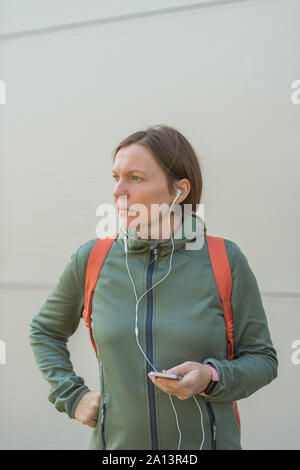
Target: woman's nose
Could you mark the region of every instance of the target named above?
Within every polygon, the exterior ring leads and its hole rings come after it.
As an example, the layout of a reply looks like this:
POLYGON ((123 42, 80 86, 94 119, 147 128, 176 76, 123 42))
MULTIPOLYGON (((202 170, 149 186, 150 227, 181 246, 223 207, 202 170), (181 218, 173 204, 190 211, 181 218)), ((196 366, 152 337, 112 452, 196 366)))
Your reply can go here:
POLYGON ((117 182, 114 188, 113 194, 115 198, 117 198, 121 196, 128 197, 128 190, 126 186, 127 185, 121 182, 117 182))

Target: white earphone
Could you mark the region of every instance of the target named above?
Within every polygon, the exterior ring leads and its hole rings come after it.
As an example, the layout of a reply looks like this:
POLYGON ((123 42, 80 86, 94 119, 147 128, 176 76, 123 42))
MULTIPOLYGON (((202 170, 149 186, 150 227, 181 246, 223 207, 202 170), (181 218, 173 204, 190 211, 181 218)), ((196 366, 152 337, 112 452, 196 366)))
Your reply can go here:
MULTIPOLYGON (((172 250, 170 258, 170 266, 168 271, 166 275, 149 289, 138 299, 137 296, 135 286, 129 270, 127 257, 128 253, 127 240, 127 231, 125 231, 126 235, 124 239, 124 243, 126 258, 126 264, 129 276, 131 280, 133 287, 136 300, 136 307, 135 330, 136 340, 139 347, 142 353, 147 361, 153 368, 157 373, 158 371, 154 366, 148 359, 141 347, 138 340, 138 328, 137 324, 138 314, 137 315, 138 309, 138 305, 143 296, 150 290, 154 288, 158 284, 167 277, 170 272, 171 268, 171 263, 174 250, 174 242, 171 234, 172 246, 172 250)), ((177 414, 170 394, 168 394, 169 396, 174 413, 179 434, 179 439, 178 450, 180 450, 181 438, 181 432, 179 427, 177 414)), ((200 449, 201 451, 202 449, 205 438, 205 434, 203 426, 203 418, 202 411, 194 395, 192 395, 200 412, 201 420, 202 433, 203 437, 200 449)), ((168 218, 170 233, 171 235, 170 219, 170 215, 171 209, 173 205, 181 194, 182 193, 180 189, 177 189, 177 194, 174 200, 172 201, 169 212, 169 220, 168 218)))

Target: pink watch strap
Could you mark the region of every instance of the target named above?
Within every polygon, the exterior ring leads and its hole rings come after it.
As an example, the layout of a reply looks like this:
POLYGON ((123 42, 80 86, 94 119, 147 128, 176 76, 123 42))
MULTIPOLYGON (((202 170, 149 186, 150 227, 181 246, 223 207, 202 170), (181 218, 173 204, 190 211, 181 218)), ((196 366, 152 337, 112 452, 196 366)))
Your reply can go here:
MULTIPOLYGON (((216 382, 219 381, 219 377, 217 372, 215 368, 208 364, 204 364, 204 366, 208 367, 211 370, 212 374, 212 380, 216 382)), ((204 396, 205 396, 207 395, 203 392, 202 392, 200 393, 199 394, 199 395, 204 396)))
POLYGON ((211 370, 212 374, 212 380, 215 381, 219 381, 219 377, 217 372, 215 368, 208 364, 203 364, 211 370))

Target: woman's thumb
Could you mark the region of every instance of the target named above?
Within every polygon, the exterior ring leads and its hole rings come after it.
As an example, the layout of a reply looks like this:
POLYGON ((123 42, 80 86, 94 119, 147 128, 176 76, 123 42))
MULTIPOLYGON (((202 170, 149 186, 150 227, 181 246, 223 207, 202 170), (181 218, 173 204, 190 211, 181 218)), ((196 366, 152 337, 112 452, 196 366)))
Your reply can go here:
POLYGON ((180 374, 184 374, 190 371, 191 367, 189 363, 187 362, 186 362, 165 371, 163 371, 167 373, 180 374))

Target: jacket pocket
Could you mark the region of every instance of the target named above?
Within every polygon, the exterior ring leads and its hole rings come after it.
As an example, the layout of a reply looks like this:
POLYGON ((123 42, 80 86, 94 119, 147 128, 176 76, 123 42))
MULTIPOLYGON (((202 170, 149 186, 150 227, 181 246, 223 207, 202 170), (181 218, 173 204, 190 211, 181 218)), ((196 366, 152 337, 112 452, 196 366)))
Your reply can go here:
POLYGON ((105 430, 105 426, 106 410, 106 403, 104 403, 101 409, 101 434, 103 445, 103 450, 106 450, 105 430))
POLYGON ((216 426, 215 417, 212 405, 210 402, 206 402, 206 405, 209 419, 211 432, 212 446, 212 450, 216 450, 216 426))

